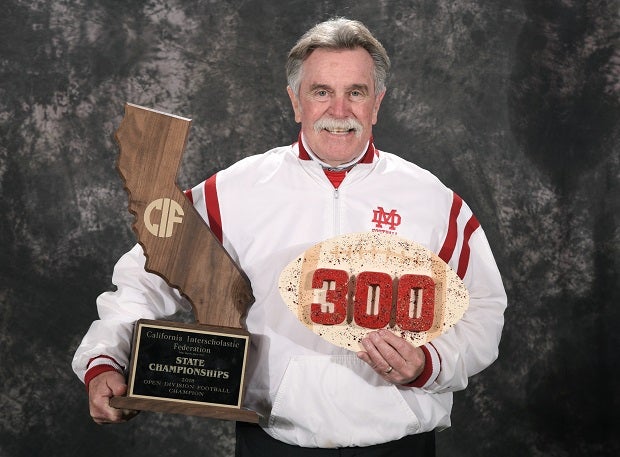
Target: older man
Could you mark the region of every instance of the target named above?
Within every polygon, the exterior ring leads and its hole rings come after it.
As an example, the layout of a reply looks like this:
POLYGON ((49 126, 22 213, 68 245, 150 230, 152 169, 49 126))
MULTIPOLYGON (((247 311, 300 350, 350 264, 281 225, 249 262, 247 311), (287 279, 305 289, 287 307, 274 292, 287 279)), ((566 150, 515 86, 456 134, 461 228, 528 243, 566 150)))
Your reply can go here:
MULTIPOLYGON (((385 91, 390 61, 382 45, 358 22, 337 18, 317 25, 307 32, 291 50, 287 61, 288 93, 301 131, 297 143, 244 159, 192 189, 189 196, 221 242, 250 279, 255 299, 245 322, 252 336, 245 405, 263 416, 260 426, 241 424, 237 426, 237 456, 434 455, 434 431, 449 427, 453 391, 466 388, 468 378, 496 360, 506 301, 501 279, 482 228, 466 204, 430 173, 391 154, 374 148, 372 132, 385 91), (331 344, 306 329, 286 307, 278 292, 278 278, 282 269, 304 249, 339 234, 373 231, 373 211, 380 207, 393 209, 400 217, 393 233, 427 246, 456 270, 471 293, 469 309, 453 329, 429 343, 417 348, 386 330, 372 331, 362 342, 364 350, 356 354, 331 344)), ((109 407, 109 398, 126 392, 123 370, 127 365, 132 319, 141 316, 167 317, 188 304, 158 277, 144 271, 144 253, 138 245, 119 260, 113 278, 117 291, 102 294, 98 300, 101 319, 94 322, 76 353, 72 367, 88 386, 91 416, 98 423, 121 422, 132 414, 109 407)))

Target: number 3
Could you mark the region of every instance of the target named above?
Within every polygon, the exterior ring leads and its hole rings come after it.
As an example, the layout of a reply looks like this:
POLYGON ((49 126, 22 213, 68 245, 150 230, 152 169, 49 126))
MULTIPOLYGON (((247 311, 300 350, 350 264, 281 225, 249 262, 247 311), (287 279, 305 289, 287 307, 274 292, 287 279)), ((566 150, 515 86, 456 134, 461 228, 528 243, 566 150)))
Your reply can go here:
POLYGON ((426 275, 406 274, 396 279, 397 285, 396 297, 393 296, 394 280, 388 273, 374 272, 361 272, 354 278, 350 278, 345 270, 320 268, 314 271, 312 279, 312 288, 316 290, 325 290, 325 303, 311 303, 310 318, 313 323, 324 325, 339 325, 347 318, 349 303, 353 303, 353 318, 356 324, 362 327, 372 329, 384 328, 390 324, 393 309, 395 309, 395 322, 401 329, 414 332, 428 331, 432 326, 434 318, 435 292, 435 284, 432 278, 426 275), (351 298, 348 293, 350 286, 354 287, 354 293, 351 298), (333 305, 330 312, 326 310, 329 304, 333 305))

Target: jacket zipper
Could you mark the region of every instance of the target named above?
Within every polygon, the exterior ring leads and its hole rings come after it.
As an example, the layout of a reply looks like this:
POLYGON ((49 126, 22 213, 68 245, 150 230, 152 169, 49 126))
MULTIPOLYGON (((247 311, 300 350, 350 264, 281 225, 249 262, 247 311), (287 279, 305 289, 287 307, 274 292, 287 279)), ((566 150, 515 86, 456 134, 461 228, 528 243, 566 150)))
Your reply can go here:
POLYGON ((339 190, 334 188, 333 197, 333 206, 334 212, 333 210, 334 218, 333 224, 334 230, 334 236, 340 235, 340 215, 339 194, 339 190))

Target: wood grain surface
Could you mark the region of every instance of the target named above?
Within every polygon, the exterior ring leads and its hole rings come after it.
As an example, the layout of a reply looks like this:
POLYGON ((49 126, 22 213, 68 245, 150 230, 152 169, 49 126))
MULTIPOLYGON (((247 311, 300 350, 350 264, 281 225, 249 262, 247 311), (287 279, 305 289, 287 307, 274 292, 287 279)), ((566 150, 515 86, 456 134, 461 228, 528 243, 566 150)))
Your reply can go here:
POLYGON ((176 180, 180 161, 188 138, 191 120, 131 104, 126 104, 125 116, 115 136, 121 150, 117 166, 129 196, 129 210, 136 218, 133 228, 145 253, 147 270, 161 276, 172 286, 177 288, 192 304, 197 322, 217 326, 241 328, 240 320, 253 300, 250 283, 176 184, 176 180))

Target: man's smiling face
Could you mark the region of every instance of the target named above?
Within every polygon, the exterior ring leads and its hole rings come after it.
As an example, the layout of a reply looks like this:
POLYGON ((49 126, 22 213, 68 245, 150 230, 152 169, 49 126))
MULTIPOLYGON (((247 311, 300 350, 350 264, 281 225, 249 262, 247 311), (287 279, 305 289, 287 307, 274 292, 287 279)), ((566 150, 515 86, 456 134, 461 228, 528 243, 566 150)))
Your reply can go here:
POLYGON ((363 47, 350 50, 337 50, 315 49, 303 63, 299 91, 297 97, 289 86, 288 91, 295 114, 295 120, 301 123, 302 131, 310 149, 323 161, 333 166, 349 162, 359 155, 372 134, 372 127, 377 121, 377 113, 385 92, 375 95, 374 72, 374 63, 369 53, 363 47))

